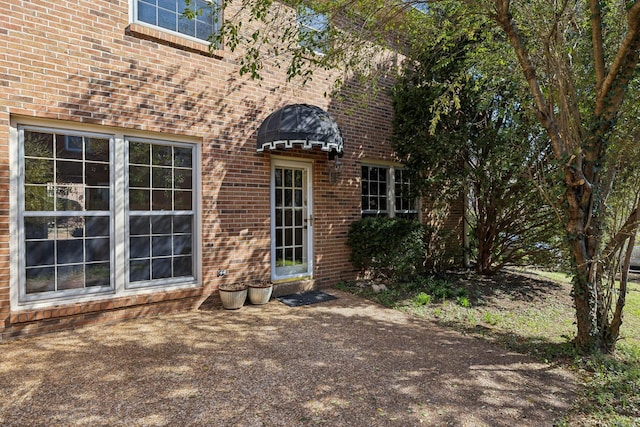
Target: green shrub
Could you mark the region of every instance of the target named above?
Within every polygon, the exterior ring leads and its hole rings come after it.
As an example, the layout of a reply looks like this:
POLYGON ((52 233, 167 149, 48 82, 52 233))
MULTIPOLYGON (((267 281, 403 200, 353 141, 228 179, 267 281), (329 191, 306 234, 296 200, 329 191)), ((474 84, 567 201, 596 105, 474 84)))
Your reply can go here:
POLYGON ((406 280, 421 271, 424 263, 425 245, 425 229, 423 225, 415 221, 393 218, 378 218, 370 217, 353 222, 350 227, 348 237, 348 244, 352 249, 350 260, 354 267, 364 272, 369 272, 375 277, 385 277, 397 280, 406 280))
POLYGON ((419 306, 428 305, 431 301, 431 295, 428 294, 424 292, 420 292, 414 296, 412 301, 413 301, 414 306, 419 306))

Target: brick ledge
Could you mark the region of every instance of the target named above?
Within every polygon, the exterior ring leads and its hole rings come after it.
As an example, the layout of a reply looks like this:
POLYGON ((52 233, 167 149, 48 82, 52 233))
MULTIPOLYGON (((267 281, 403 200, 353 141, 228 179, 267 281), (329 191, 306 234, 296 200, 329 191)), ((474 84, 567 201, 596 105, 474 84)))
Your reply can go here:
POLYGON ((223 58, 223 50, 219 49, 210 51, 208 44, 201 43, 163 31, 137 23, 131 23, 125 28, 126 34, 143 39, 155 41, 164 44, 180 49, 189 51, 220 59, 223 58))

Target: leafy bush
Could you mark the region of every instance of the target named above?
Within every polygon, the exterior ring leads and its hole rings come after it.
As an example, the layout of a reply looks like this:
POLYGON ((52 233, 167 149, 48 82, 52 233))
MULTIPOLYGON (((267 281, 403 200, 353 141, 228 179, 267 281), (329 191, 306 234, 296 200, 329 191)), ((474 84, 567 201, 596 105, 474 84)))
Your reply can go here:
POLYGON ((352 249, 350 260, 354 267, 370 274, 374 277, 385 277, 396 280, 404 280, 412 276, 421 270, 424 263, 425 243, 425 227, 417 221, 393 218, 377 218, 371 217, 356 221, 351 224, 347 243, 352 249))
POLYGON ((428 305, 431 301, 431 295, 425 293, 425 292, 421 292, 419 293, 413 297, 413 303, 415 306, 419 306, 428 305))

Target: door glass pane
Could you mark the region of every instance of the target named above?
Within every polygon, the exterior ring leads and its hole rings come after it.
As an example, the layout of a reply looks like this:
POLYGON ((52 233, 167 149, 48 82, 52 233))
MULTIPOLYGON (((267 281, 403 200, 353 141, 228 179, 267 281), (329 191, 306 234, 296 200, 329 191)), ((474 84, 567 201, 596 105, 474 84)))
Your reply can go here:
POLYGON ((302 168, 276 168, 274 175, 273 190, 275 194, 275 204, 273 208, 274 234, 273 238, 274 244, 274 250, 273 254, 276 271, 274 276, 279 277, 291 276, 309 273, 306 259, 307 243, 304 236, 309 229, 303 225, 306 215, 305 184, 304 180, 305 174, 302 168))

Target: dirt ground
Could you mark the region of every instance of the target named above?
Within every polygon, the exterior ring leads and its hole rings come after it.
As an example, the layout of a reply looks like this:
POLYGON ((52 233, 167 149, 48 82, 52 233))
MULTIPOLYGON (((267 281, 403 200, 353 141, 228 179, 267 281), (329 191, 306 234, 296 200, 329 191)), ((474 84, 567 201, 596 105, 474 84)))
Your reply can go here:
POLYGON ((274 300, 264 306, 246 306, 236 312, 217 309, 151 317, 107 325, 101 325, 0 343, 0 426, 102 425, 187 426, 549 426, 571 406, 578 381, 568 372, 441 327, 336 290, 328 290, 338 299, 313 305, 293 308, 274 300))

